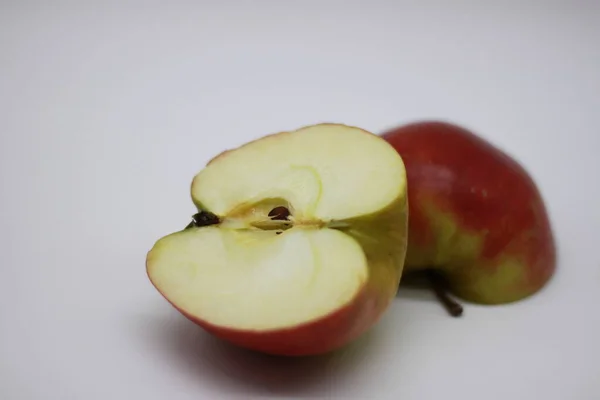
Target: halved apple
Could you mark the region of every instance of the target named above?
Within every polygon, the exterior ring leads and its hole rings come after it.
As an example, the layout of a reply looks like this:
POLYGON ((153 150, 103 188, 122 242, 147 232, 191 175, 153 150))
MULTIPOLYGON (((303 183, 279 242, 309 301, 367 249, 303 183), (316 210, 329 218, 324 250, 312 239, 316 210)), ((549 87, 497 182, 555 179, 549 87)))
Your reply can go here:
POLYGON ((191 189, 192 198, 199 211, 187 228, 159 239, 147 255, 147 273, 154 286, 181 313, 213 334, 237 345, 270 354, 293 355, 318 354, 336 349, 359 337, 375 323, 388 307, 397 290, 405 259, 407 243, 407 193, 404 163, 397 151, 382 138, 358 128, 337 124, 318 124, 293 131, 269 135, 219 155, 194 177, 191 189))

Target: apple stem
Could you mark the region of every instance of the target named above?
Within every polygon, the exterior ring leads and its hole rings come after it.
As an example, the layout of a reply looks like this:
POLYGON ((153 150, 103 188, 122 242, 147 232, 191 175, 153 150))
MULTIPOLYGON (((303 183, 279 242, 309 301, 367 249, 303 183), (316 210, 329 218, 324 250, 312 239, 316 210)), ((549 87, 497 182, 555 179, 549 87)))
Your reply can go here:
POLYGON ((201 211, 192 216, 192 221, 187 225, 185 229, 193 227, 201 227, 219 224, 220 220, 218 216, 208 211, 201 211))
POLYGON ((460 317, 463 313, 463 306, 449 296, 447 289, 447 285, 446 282, 440 274, 436 271, 430 270, 428 273, 428 277, 432 286, 433 291, 438 299, 444 306, 451 316, 456 317, 460 317))

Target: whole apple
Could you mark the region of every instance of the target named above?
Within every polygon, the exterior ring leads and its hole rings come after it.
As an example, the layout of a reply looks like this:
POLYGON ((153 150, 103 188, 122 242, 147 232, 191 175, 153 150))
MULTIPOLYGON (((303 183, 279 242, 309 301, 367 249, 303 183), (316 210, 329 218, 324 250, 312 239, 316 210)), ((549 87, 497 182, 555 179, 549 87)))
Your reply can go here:
POLYGON ((548 282, 556 269, 556 254, 554 237, 544 201, 534 181, 518 162, 495 146, 474 133, 454 124, 438 121, 424 121, 407 124, 381 134, 402 156, 407 171, 409 208, 409 224, 408 247, 405 270, 408 275, 415 271, 433 271, 442 278, 451 292, 468 301, 484 304, 500 304, 520 300, 537 292, 548 282))

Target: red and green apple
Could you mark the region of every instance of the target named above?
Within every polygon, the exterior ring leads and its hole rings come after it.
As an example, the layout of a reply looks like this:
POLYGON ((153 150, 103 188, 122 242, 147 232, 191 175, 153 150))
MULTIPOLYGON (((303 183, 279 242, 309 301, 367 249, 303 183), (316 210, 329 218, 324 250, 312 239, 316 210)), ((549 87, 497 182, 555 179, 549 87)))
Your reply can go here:
POLYGON ((388 308, 397 291, 405 261, 408 228, 406 171, 401 156, 385 139, 361 129, 339 124, 318 124, 292 131, 269 135, 223 153, 212 160, 194 177, 190 194, 198 211, 189 227, 159 239, 147 255, 146 269, 150 281, 165 298, 185 316, 216 336, 240 346, 270 354, 305 355, 324 353, 341 347, 357 338, 373 326, 388 308))
MULTIPOLYGON (((555 242, 546 206, 539 190, 531 176, 515 159, 478 135, 457 125, 440 121, 422 121, 407 124, 383 133, 382 137, 396 149, 404 161, 408 180, 409 216, 408 248, 404 270, 407 276, 416 271, 430 271, 447 285, 449 291, 466 300, 482 304, 501 304, 521 300, 539 291, 552 277, 556 267, 555 242)), ((460 315, 461 309, 454 305, 454 312, 460 315)))

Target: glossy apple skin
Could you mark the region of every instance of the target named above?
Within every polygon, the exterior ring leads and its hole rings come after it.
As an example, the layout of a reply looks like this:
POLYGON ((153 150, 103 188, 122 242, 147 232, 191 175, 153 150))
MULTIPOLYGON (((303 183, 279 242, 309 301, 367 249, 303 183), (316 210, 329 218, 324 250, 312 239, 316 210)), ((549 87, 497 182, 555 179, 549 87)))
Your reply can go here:
POLYGON ((400 153, 406 165, 408 184, 409 214, 408 250, 405 271, 433 268, 444 271, 449 283, 449 289, 463 299, 481 304, 500 304, 520 300, 540 290, 554 274, 556 266, 555 241, 545 204, 534 181, 519 163, 502 151, 474 133, 454 124, 438 121, 424 121, 408 124, 385 132, 381 135, 400 153))

